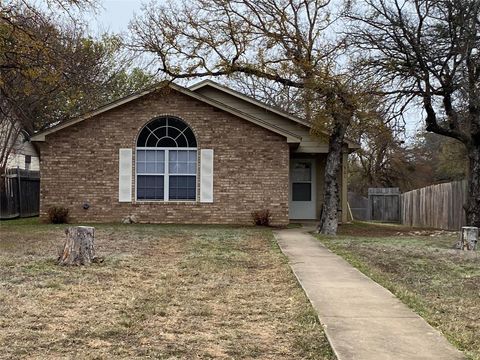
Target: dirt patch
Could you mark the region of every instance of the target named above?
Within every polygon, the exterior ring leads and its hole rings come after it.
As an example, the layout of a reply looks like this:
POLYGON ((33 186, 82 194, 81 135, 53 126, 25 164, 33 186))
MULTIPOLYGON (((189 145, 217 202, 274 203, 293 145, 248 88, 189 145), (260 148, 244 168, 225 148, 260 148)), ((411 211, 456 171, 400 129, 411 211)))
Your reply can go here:
POLYGON ((340 225, 338 229, 338 235, 368 237, 384 237, 407 236, 438 236, 442 237, 447 236, 456 236, 457 232, 433 229, 417 229, 395 224, 377 223, 355 222, 353 223, 340 225))
POLYGON ((20 226, 7 225, 0 229, 0 358, 11 359, 30 358, 135 359, 148 358, 191 359, 195 358, 332 359, 333 355, 315 314, 274 242, 270 230, 262 229, 206 226, 96 225, 96 253, 106 258, 104 263, 82 268, 58 267, 54 260, 57 249, 63 242, 63 226, 24 224, 20 226))

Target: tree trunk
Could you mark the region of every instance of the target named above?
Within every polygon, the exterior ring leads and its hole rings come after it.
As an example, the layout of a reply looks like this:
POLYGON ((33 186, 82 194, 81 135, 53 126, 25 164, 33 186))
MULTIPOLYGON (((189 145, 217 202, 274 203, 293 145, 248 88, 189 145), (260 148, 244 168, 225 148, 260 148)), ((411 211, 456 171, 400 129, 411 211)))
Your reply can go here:
POLYGON ((320 221, 317 231, 322 234, 327 235, 336 235, 338 226, 338 210, 340 197, 339 194, 339 186, 338 179, 340 175, 342 166, 341 161, 344 136, 349 123, 337 122, 330 136, 329 147, 329 152, 327 156, 325 169, 324 182, 324 195, 320 221))
POLYGON ((463 227, 461 236, 460 245, 457 247, 463 250, 469 250, 471 251, 476 250, 478 239, 479 241, 479 228, 477 227, 463 227))
POLYGON ((70 227, 65 230, 66 234, 66 241, 58 259, 58 265, 88 265, 95 261, 96 257, 94 247, 94 236, 95 228, 93 227, 79 226, 77 227, 70 227))
POLYGON ((471 146, 468 153, 469 159, 468 193, 468 197, 466 207, 465 206, 467 225, 472 226, 480 228, 480 142, 471 146))

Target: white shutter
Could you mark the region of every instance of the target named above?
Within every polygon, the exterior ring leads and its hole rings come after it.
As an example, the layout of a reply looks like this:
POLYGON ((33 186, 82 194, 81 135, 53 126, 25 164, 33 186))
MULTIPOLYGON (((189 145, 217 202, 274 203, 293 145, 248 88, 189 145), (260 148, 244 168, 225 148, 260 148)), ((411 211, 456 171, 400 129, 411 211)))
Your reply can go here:
POLYGON ((200 202, 211 203, 213 202, 213 149, 201 149, 200 152, 200 202))
POLYGON ((131 202, 132 194, 132 149, 120 149, 119 152, 119 202, 131 202))

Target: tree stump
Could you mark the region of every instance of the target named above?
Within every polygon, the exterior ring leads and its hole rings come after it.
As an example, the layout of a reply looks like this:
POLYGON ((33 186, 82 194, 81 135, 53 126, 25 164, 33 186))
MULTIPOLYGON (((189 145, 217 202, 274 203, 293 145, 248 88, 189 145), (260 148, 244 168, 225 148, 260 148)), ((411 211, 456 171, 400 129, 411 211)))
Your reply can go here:
POLYGON ((96 261, 94 246, 94 239, 95 227, 79 226, 76 227, 70 227, 65 230, 66 236, 66 240, 63 249, 60 253, 58 260, 58 265, 77 265, 75 266, 84 265, 88 265, 96 261))
POLYGON ((477 244, 479 237, 479 229, 476 227, 463 227, 462 230, 461 242, 460 247, 463 250, 475 250, 477 246, 477 244))

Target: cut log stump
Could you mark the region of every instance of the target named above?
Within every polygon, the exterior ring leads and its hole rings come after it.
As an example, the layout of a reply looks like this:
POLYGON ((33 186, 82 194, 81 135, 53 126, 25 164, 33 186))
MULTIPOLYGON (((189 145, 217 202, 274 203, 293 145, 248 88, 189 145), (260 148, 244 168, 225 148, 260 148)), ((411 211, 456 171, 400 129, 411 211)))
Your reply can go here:
POLYGON ((58 260, 58 265, 77 265, 75 266, 84 265, 88 265, 94 262, 98 262, 98 258, 95 256, 94 241, 95 229, 94 227, 80 226, 70 227, 65 230, 66 234, 66 240, 63 249, 60 253, 58 260))
POLYGON ((463 227, 462 230, 461 243, 461 247, 459 247, 463 250, 476 250, 478 241, 479 239, 479 228, 475 227, 463 227))

